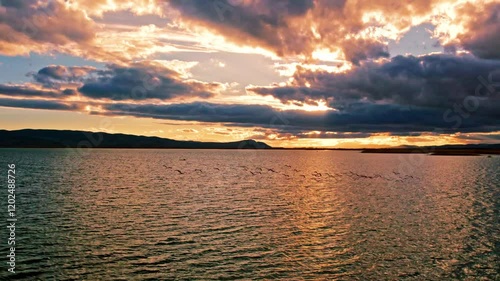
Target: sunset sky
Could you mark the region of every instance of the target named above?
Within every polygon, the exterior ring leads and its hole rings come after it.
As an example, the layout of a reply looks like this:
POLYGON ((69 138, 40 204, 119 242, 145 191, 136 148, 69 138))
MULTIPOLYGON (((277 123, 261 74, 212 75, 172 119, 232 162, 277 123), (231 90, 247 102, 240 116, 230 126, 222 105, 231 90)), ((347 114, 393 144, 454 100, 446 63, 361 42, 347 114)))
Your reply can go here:
POLYGON ((0 0, 0 129, 69 129, 166 137, 180 140, 229 141, 253 138, 274 146, 297 147, 366 147, 500 142, 500 1, 392 0, 131 0, 68 0, 64 1, 22 0, 0 0))

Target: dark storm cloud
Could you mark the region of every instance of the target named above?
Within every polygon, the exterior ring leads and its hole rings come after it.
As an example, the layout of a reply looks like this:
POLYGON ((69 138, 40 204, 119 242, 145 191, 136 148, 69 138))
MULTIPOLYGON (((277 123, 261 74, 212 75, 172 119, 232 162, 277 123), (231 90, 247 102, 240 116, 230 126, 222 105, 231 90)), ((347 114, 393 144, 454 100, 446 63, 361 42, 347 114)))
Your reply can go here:
POLYGON ((82 82, 86 76, 96 71, 96 69, 92 67, 81 66, 72 67, 68 67, 60 65, 51 65, 41 69, 37 72, 28 74, 30 76, 34 79, 35 82, 42 84, 46 87, 50 88, 62 83, 67 83, 82 82))
POLYGON ((296 17, 304 15, 307 11, 313 7, 313 0, 299 0, 295 1, 287 0, 268 0, 254 1, 251 5, 247 5, 242 1, 233 1, 219 0, 215 1, 197 0, 173 0, 169 2, 171 6, 179 10, 183 19, 191 20, 199 24, 205 25, 239 42, 251 45, 260 45, 275 50, 279 53, 297 53, 308 47, 306 45, 310 39, 305 34, 301 35, 297 33, 295 37, 290 37, 281 36, 280 33, 284 32, 288 27, 286 19, 290 17, 296 17))
POLYGON ((342 45, 346 59, 357 65, 362 61, 372 58, 379 58, 383 57, 386 58, 390 56, 387 46, 373 39, 350 39, 344 41, 342 45))
MULTIPOLYGON (((281 56, 302 54, 309 57, 316 48, 340 47, 344 52, 346 59, 356 63, 367 58, 388 57, 388 53, 386 44, 375 39, 352 36, 366 27, 362 21, 363 13, 355 10, 343 11, 346 0, 326 1, 298 0, 266 0, 252 1, 251 4, 244 1, 233 1, 219 0, 215 1, 195 0, 170 0, 170 5, 180 11, 183 19, 209 28, 240 44, 257 46, 269 49, 281 56), (315 26, 315 32, 311 29, 315 26)), ((364 7, 361 3, 360 8, 364 7)))
POLYGON ((470 131, 488 131, 500 128, 498 120, 491 118, 476 116, 472 116, 463 120, 460 127, 454 127, 452 121, 443 119, 443 111, 427 108, 415 108, 411 110, 396 105, 356 104, 351 105, 347 111, 310 112, 295 110, 279 111, 269 106, 261 105, 235 105, 204 103, 197 103, 161 105, 149 104, 136 105, 124 104, 110 104, 105 107, 108 115, 124 115, 162 119, 210 122, 215 122, 246 127, 254 126, 268 128, 279 129, 283 132, 297 133, 308 131, 359 132, 366 133, 387 132, 408 134, 412 132, 422 132, 438 130, 445 132, 470 131))
POLYGON ((58 91, 50 90, 40 90, 35 88, 31 85, 4 85, 0 84, 0 95, 14 96, 23 97, 35 97, 54 98, 58 98, 64 95, 71 94, 71 93, 66 92, 66 94, 63 94, 58 91))
POLYGON ((294 75, 294 80, 290 85, 282 87, 253 87, 248 90, 261 95, 271 95, 279 99, 284 103, 301 102, 309 103, 316 100, 322 99, 327 101, 329 105, 342 111, 348 110, 352 103, 365 102, 383 104, 391 104, 410 107, 412 106, 443 109, 453 108, 455 104, 461 104, 471 96, 477 96, 475 100, 481 109, 477 114, 500 118, 500 103, 498 92, 500 88, 500 61, 479 59, 472 56, 428 55, 419 57, 409 56, 398 56, 382 63, 366 62, 350 71, 343 73, 329 73, 325 71, 312 71, 299 68, 294 75), (493 93, 488 93, 492 87, 494 88, 493 93))
POLYGON ((151 117, 161 119, 182 120, 191 121, 214 122, 240 123, 255 124, 264 124, 270 121, 274 116, 275 112, 272 107, 261 105, 232 105, 218 104, 197 102, 191 103, 165 105, 145 104, 141 105, 119 104, 111 104, 106 106, 107 110, 114 114, 121 115, 121 114, 137 116, 151 117))
POLYGON ((137 63, 127 66, 109 65, 107 69, 95 72, 96 76, 90 79, 86 79, 78 91, 85 96, 96 99, 127 100, 134 100, 157 99, 166 100, 178 97, 197 97, 205 99, 212 97, 221 85, 217 83, 207 83, 191 80, 182 79, 178 73, 158 64, 150 63, 137 63))
POLYGON ((371 20, 367 20, 366 16, 371 13, 382 13, 387 21, 400 30, 405 30, 411 26, 411 20, 401 20, 415 16, 423 16, 430 11, 435 1, 412 1, 408 2, 363 0, 357 1, 333 0, 300 1, 286 0, 277 0, 234 1, 218 0, 214 1, 196 0, 185 1, 179 0, 169 0, 170 6, 180 11, 183 20, 192 24, 206 27, 224 36, 228 39, 239 44, 263 47, 272 50, 279 56, 296 55, 303 55, 309 58, 315 50, 320 49, 341 50, 347 60, 357 64, 363 60, 389 56, 387 44, 382 38, 366 35, 384 24, 371 20))
POLYGON ((78 106, 56 101, 0 99, 0 106, 62 110, 76 110, 81 111, 85 105, 99 106, 105 111, 91 112, 93 114, 112 116, 127 116, 151 118, 165 120, 191 121, 211 123, 220 123, 228 126, 255 127, 272 130, 283 137, 332 138, 367 137, 375 133, 386 133, 399 136, 414 136, 424 132, 445 133, 468 132, 491 132, 500 130, 500 122, 495 118, 478 115, 473 115, 462 119, 459 126, 455 126, 455 120, 443 117, 443 111, 435 108, 424 108, 416 107, 410 110, 403 106, 384 104, 358 103, 352 104, 343 111, 312 112, 297 110, 281 111, 265 105, 217 104, 201 102, 174 104, 147 104, 113 103, 104 104, 82 103, 78 106), (320 133, 307 134, 312 131, 317 131, 320 133), (336 134, 326 133, 335 132, 336 134))
POLYGON ((0 106, 5 107, 23 108, 32 109, 58 110, 76 110, 81 109, 77 105, 67 104, 55 101, 44 100, 26 99, 18 99, 0 98, 0 106))
POLYGON ((34 73, 29 73, 28 76, 33 78, 34 83, 27 83, 19 85, 0 84, 0 94, 12 96, 55 98, 62 98, 79 94, 93 99, 122 100, 138 100, 157 99, 166 100, 175 98, 194 97, 205 99, 214 96, 223 85, 216 83, 208 83, 182 78, 179 73, 154 62, 138 62, 127 66, 109 65, 103 70, 87 67, 69 67, 57 65, 47 66, 34 73))
POLYGON ((183 12, 182 16, 189 17, 194 17, 218 24, 226 20, 228 25, 233 24, 237 24, 242 28, 248 29, 249 33, 254 32, 259 35, 266 25, 278 26, 280 24, 284 24, 281 20, 289 16, 299 16, 303 15, 314 6, 314 0, 266 0, 252 1, 252 5, 248 5, 241 0, 220 0, 216 1, 194 0, 172 0, 168 2, 174 7, 183 12), (250 27, 254 27, 258 30, 250 30, 250 27))
POLYGON ((436 35, 440 40, 447 41, 446 49, 461 48, 469 51, 478 57, 489 59, 500 59, 500 4, 496 2, 487 3, 480 1, 475 2, 453 3, 443 0, 415 0, 411 1, 363 0, 352 1, 338 0, 295 1, 291 0, 259 0, 245 1, 215 0, 211 1, 199 0, 168 0, 169 6, 179 10, 183 20, 194 25, 206 27, 239 44, 263 47, 271 50, 280 56, 301 55, 308 57, 317 49, 341 50, 346 60, 356 64, 371 58, 388 57, 387 38, 375 34, 378 28, 392 30, 396 33, 405 33, 417 21, 424 19, 444 28, 442 33, 436 35), (437 7, 447 6, 457 15, 447 21, 437 7), (450 38, 448 23, 461 27, 457 34, 450 38))

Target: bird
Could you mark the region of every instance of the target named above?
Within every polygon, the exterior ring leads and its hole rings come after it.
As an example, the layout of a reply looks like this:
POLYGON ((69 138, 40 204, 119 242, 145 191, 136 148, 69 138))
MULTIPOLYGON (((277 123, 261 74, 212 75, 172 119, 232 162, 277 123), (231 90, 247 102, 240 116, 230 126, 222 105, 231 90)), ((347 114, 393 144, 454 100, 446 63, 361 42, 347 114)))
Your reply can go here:
POLYGON ((270 168, 266 168, 268 169, 268 171, 275 173, 276 173, 276 171, 270 168))
POLYGON ((255 173, 251 171, 248 171, 253 175, 255 175, 255 173))
POLYGON ((289 165, 283 165, 286 167, 291 168, 291 166, 289 165))
POLYGON ((180 174, 185 174, 183 172, 179 170, 174 170, 180 174))
POLYGON ((220 169, 218 168, 213 168, 216 170, 220 171, 220 169))
POLYGON ((172 169, 172 167, 170 166, 163 165, 164 167, 168 169, 172 169))
POLYGON ((386 176, 381 176, 381 178, 385 180, 390 181, 390 178, 384 177, 386 176))

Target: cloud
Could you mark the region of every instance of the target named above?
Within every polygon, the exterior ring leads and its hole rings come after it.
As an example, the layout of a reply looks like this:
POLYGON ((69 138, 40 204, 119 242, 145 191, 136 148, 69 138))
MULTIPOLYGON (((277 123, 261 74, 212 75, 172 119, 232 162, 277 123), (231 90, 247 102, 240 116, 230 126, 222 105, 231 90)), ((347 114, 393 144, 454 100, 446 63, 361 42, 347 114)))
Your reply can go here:
POLYGON ((466 31, 458 35, 455 41, 457 44, 465 49, 470 51, 475 55, 481 58, 492 59, 500 59, 500 3, 493 2, 485 5, 476 5, 472 3, 467 3, 459 7, 457 18, 461 20, 463 26, 466 31))
POLYGON ((325 71, 316 71, 305 69, 299 67, 293 77, 293 81, 283 87, 276 86, 264 87, 249 87, 247 90, 260 95, 270 95, 286 103, 302 102, 313 104, 318 100, 325 100, 331 107, 341 111, 349 111, 351 106, 358 103, 389 104, 400 106, 445 109, 452 108, 457 104, 462 104, 473 96, 477 96, 474 100, 481 109, 474 114, 496 117, 500 117, 500 101, 497 94, 489 94, 482 84, 487 79, 492 79, 490 87, 500 87, 500 61, 479 59, 469 55, 458 56, 448 55, 429 55, 420 57, 408 56, 399 56, 380 62, 367 62, 344 73, 333 73, 325 71))
POLYGON ((334 0, 279 0, 275 1, 267 0, 239 1, 220 0, 214 1, 192 0, 169 0, 168 6, 178 10, 181 21, 188 23, 194 28, 204 27, 240 45, 259 47, 271 50, 279 56, 300 56, 310 59, 315 51, 325 49, 334 53, 340 50, 341 58, 357 64, 366 59, 389 57, 387 46, 389 40, 397 40, 413 26, 430 21, 437 26, 435 35, 445 45, 449 47, 454 46, 468 50, 480 58, 499 58, 499 39, 500 27, 499 14, 500 4, 496 1, 485 0, 453 1, 441 0, 385 1, 362 0, 356 1, 334 0))
POLYGON ((121 103, 104 105, 106 115, 144 117, 148 118, 178 120, 208 122, 228 124, 236 126, 278 129, 283 133, 287 132, 295 134, 312 131, 329 132, 350 132, 377 133, 381 132, 404 133, 440 131, 450 133, 459 131, 468 132, 484 132, 500 128, 498 118, 479 116, 472 116, 463 119, 460 127, 455 127, 453 121, 444 119, 442 110, 427 108, 415 108, 411 111, 402 106, 383 104, 385 105, 360 103, 351 105, 348 110, 340 111, 312 112, 297 110, 291 110, 281 111, 265 105, 253 105, 219 104, 195 102, 191 103, 161 105, 153 104, 129 104, 121 103))
POLYGON ((499 118, 477 115, 472 115, 462 120, 460 126, 455 126, 455 120, 444 119, 442 110, 430 108, 415 108, 411 110, 397 105, 360 103, 351 105, 348 110, 315 112, 296 110, 289 110, 283 111, 264 105, 219 104, 200 102, 169 104, 140 104, 119 102, 119 103, 66 102, 41 100, 22 100, 1 98, 0 106, 66 110, 75 110, 92 114, 110 116, 129 116, 165 120, 192 121, 208 123, 217 123, 229 126, 246 127, 270 129, 276 137, 319 138, 330 138, 334 139, 354 137, 359 138, 378 133, 389 133, 393 135, 412 136, 416 133, 431 132, 437 133, 478 132, 489 132, 500 131, 499 118))
POLYGON ((86 17, 83 11, 69 9, 60 1, 13 0, 3 0, 1 3, 2 8, 0 11, 0 54, 9 55, 26 55, 32 52, 45 52, 59 46, 65 46, 69 44, 88 44, 94 39, 93 22, 86 17))
POLYGON ((271 121, 275 112, 271 107, 263 105, 250 105, 218 104, 198 102, 192 103, 185 103, 165 105, 147 104, 134 105, 121 103, 115 104, 110 104, 104 107, 109 113, 119 115, 123 114, 127 115, 136 116, 151 117, 159 119, 211 122, 243 123, 250 124, 262 124, 271 121))
POLYGON ((85 80, 83 85, 77 89, 84 96, 95 99, 128 100, 135 100, 156 99, 167 100, 177 98, 191 98, 195 97, 205 99, 213 97, 217 91, 221 88, 221 84, 217 83, 207 83, 194 80, 190 80, 182 79, 181 74, 175 71, 165 67, 162 64, 154 62, 138 62, 128 66, 108 65, 107 69, 95 72, 96 76, 85 80))
POLYGON ((167 67, 165 63, 156 61, 143 61, 124 66, 113 64, 107 65, 105 69, 97 69, 92 67, 82 66, 69 67, 58 65, 47 66, 34 73, 29 73, 28 76, 33 78, 33 83, 27 83, 19 85, 11 84, 0 84, 0 94, 10 96, 56 98, 64 98, 78 95, 95 100, 144 100, 157 99, 164 100, 194 98, 208 99, 216 95, 224 86, 217 82, 208 83, 186 78, 185 74, 177 72, 167 67))
POLYGON ((435 35, 447 49, 465 49, 482 58, 499 58, 499 3, 489 0, 477 0, 461 1, 437 0, 395 1, 365 0, 352 1, 340 0, 219 0, 214 1, 196 0, 54 0, 48 1, 26 0, 4 0, 0 14, 0 53, 6 55, 26 55, 31 52, 46 53, 55 51, 102 61, 125 62, 136 59, 146 59, 156 54, 187 50, 198 51, 238 51, 264 53, 263 49, 273 52, 279 56, 307 61, 312 60, 317 50, 328 50, 332 59, 349 61, 357 65, 364 60, 389 57, 387 45, 390 40, 396 40, 413 26, 429 21, 437 26, 435 35), (140 19, 131 18, 129 26, 108 19, 114 15, 141 15, 140 19))
POLYGON ((253 42, 270 47, 279 46, 282 48, 301 48, 298 46, 286 43, 287 38, 281 38, 274 33, 287 25, 286 20, 289 17, 295 17, 303 15, 313 6, 313 1, 309 0, 287 1, 272 1, 268 0, 258 1, 253 1, 249 5, 245 1, 241 1, 232 6, 230 1, 214 1, 192 0, 185 1, 179 0, 170 0, 169 4, 180 11, 182 19, 188 19, 202 24, 206 24, 215 29, 228 36, 232 34, 244 42, 252 43, 253 42))
POLYGON ((263 130, 253 130, 258 133, 250 137, 252 139, 275 140, 286 140, 309 139, 344 139, 363 138, 367 138, 374 135, 373 133, 353 132, 332 132, 324 131, 326 132, 314 131, 306 131, 302 130, 294 131, 280 130, 267 129, 263 130))
POLYGON ((0 85, 0 95, 4 95, 14 97, 31 97, 54 98, 63 98, 70 95, 75 94, 67 91, 60 91, 41 89, 35 85, 31 84, 17 85, 0 85))
POLYGON ((204 26, 240 44, 270 49, 280 56, 293 55, 303 55, 310 56, 318 47, 341 47, 347 59, 356 63, 363 59, 375 57, 384 57, 388 56, 386 44, 374 38, 365 38, 354 36, 354 29, 362 30, 361 18, 362 13, 348 15, 344 13, 345 1, 280 0, 276 1, 267 0, 253 1, 228 1, 222 0, 214 1, 192 0, 187 1, 171 0, 168 4, 179 11, 181 19, 199 26, 204 26))
POLYGON ((315 103, 323 99, 333 109, 325 111, 280 110, 267 105, 245 104, 223 104, 185 101, 185 98, 208 98, 216 94, 220 86, 216 83, 207 83, 188 79, 158 61, 146 61, 133 63, 127 66, 109 65, 105 68, 49 66, 31 74, 35 82, 21 85, 0 85, 0 93, 8 96, 65 100, 67 104, 74 96, 87 97, 79 102, 89 106, 86 111, 95 114, 114 116, 132 116, 158 119, 218 123, 234 126, 267 128, 284 135, 289 134, 306 139, 311 131, 317 131, 316 138, 341 138, 341 135, 333 135, 328 132, 369 134, 387 132, 394 134, 407 134, 438 131, 447 133, 466 132, 489 132, 498 130, 500 122, 498 92, 500 85, 500 61, 479 59, 471 55, 429 55, 420 57, 402 56, 376 62, 364 62, 348 71, 339 73, 298 67, 292 81, 284 86, 252 87, 247 90, 262 95, 271 95, 286 103, 315 103), (177 103, 164 104, 154 103, 154 98, 177 103), (79 85, 73 88, 66 88, 68 84, 79 85))
MULTIPOLYGON (((325 138, 360 137, 381 132, 401 135, 433 131, 437 128, 447 132, 490 132, 498 129, 500 116, 498 93, 500 86, 500 4, 496 1, 460 1, 438 0, 393 1, 365 0, 352 1, 338 0, 218 0, 214 1, 196 0, 119 0, 25 1, 3 0, 0 12, 0 54, 25 55, 31 52, 49 52, 55 50, 109 62, 104 69, 82 66, 50 65, 28 75, 34 80, 24 84, 0 84, 1 105, 11 107, 82 111, 82 104, 87 104, 94 114, 219 123, 245 127, 259 127, 271 130, 275 137, 325 138), (263 96, 273 96, 285 104, 316 105, 320 99, 333 109, 325 112, 309 112, 301 110, 279 110, 270 106, 250 104, 220 104, 198 101, 212 98, 224 89, 224 84, 193 80, 190 69, 196 65, 196 61, 139 61, 135 59, 173 51, 236 51, 236 46, 245 52, 259 52, 246 47, 264 48, 286 58, 276 64, 284 71, 289 59, 297 64, 297 69, 288 83, 247 87, 248 91, 263 96), (396 40, 412 26, 429 21, 436 25, 435 35, 448 50, 456 50, 454 55, 399 56, 388 59, 387 40, 396 40), (328 62, 351 61, 335 71, 308 67, 305 63, 314 66, 319 50, 325 50, 328 62), (115 20, 109 12, 119 15, 145 14, 139 21, 127 25, 115 20), (457 106, 463 110, 467 105, 475 109, 459 112, 457 106), (156 25, 145 25, 153 18, 156 25), (70 104, 78 99, 78 106, 70 104)), ((258 69, 238 83, 243 84, 258 76, 258 69)), ((252 97, 245 96, 232 101, 249 102, 252 97)), ((236 79, 233 72, 227 78, 236 79)))
POLYGON ((85 10, 89 14, 95 16, 103 16, 103 14, 107 12, 128 11, 138 15, 157 14, 161 15, 163 11, 162 10, 162 5, 164 4, 164 0, 71 0, 71 6, 75 9, 81 9, 85 10))
POLYGON ((31 99, 18 99, 4 98, 0 98, 0 106, 5 107, 23 108, 32 109, 56 110, 63 110, 74 111, 82 108, 75 104, 68 104, 56 101, 43 100, 31 99))
POLYGON ((82 82, 85 77, 92 73, 97 71, 95 67, 81 66, 68 67, 60 65, 51 65, 41 69, 35 73, 29 73, 28 76, 31 76, 35 82, 42 84, 48 88, 53 88, 60 84, 65 83, 69 83, 82 82))

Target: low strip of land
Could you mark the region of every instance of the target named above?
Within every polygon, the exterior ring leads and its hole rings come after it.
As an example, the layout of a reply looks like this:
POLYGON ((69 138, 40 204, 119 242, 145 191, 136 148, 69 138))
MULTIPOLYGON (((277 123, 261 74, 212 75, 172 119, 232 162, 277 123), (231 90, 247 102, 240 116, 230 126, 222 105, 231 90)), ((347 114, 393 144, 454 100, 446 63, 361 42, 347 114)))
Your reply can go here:
POLYGON ((432 147, 398 148, 393 148, 371 149, 365 149, 360 152, 365 153, 413 153, 435 155, 460 156, 468 156, 491 155, 495 155, 500 154, 500 149, 493 147, 490 148, 488 147, 481 148, 467 147, 466 146, 461 148, 451 147, 446 148, 440 147, 432 147))

